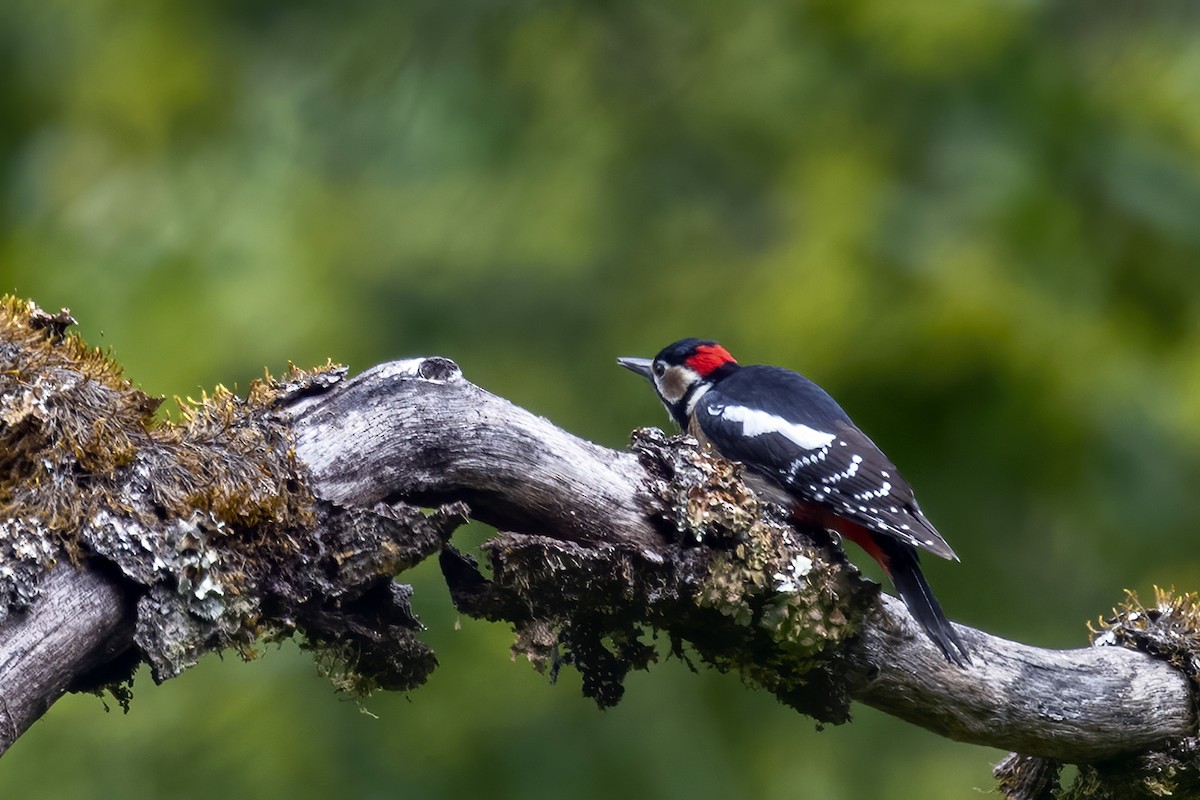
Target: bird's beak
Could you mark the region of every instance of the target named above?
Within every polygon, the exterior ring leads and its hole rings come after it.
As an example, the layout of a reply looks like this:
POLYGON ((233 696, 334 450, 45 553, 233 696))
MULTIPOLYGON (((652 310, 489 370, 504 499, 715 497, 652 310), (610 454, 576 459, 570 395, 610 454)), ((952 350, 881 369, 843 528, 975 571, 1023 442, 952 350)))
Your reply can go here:
POLYGON ((652 363, 651 359, 628 357, 621 357, 616 360, 618 364, 632 371, 653 382, 652 363))

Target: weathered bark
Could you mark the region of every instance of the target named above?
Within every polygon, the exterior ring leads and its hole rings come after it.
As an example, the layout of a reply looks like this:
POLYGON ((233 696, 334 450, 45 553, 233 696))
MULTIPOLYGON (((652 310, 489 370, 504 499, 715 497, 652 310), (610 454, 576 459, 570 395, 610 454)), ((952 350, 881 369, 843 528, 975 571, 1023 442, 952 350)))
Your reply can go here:
POLYGON ((1193 735, 1195 728, 1189 682, 1182 672, 1146 654, 1120 647, 1094 647, 1063 651, 1040 649, 960 627, 971 650, 972 663, 968 669, 953 668, 916 635, 901 601, 883 596, 881 617, 893 621, 866 627, 856 658, 877 676, 854 687, 853 698, 950 738, 1075 763, 1096 761, 1142 750, 1165 740, 1193 735))
POLYGON ((64 563, 54 569, 42 584, 42 596, 32 609, 15 613, 0 623, 0 754, 4 751, 67 690, 78 685, 96 670, 126 652, 133 644, 133 609, 124 587, 111 576, 87 567, 78 568, 64 563))
POLYGON ((730 669, 821 720, 841 721, 848 696, 948 737, 1067 762, 1089 763, 1135 754, 1195 735, 1192 689, 1185 674, 1163 660, 1117 646, 1061 652, 1035 649, 959 626, 973 659, 965 670, 948 664, 921 634, 899 601, 879 597, 816 531, 794 533, 745 489, 733 468, 698 451, 694 444, 643 434, 628 453, 588 443, 468 382, 450 360, 429 358, 380 365, 348 381, 331 372, 278 388, 264 404, 259 433, 245 435, 258 421, 236 418, 240 448, 225 448, 214 462, 200 448, 222 440, 220 425, 192 439, 133 438, 131 462, 113 467, 109 479, 124 508, 161 473, 177 477, 167 462, 181 452, 201 475, 235 474, 275 476, 315 503, 308 512, 266 490, 249 499, 214 493, 199 510, 161 520, 174 549, 188 558, 163 570, 129 555, 130 543, 158 541, 150 512, 115 521, 112 506, 81 522, 80 546, 111 560, 121 579, 63 565, 40 584, 41 599, 0 626, 0 752, 68 687, 135 642, 130 600, 137 600, 137 646, 164 679, 209 649, 232 646, 250 636, 304 635, 315 648, 352 649, 355 663, 372 667, 366 685, 398 688, 417 685, 432 666, 432 657, 416 640, 406 594, 389 577, 438 550, 455 599, 464 612, 515 624, 523 651, 557 669, 562 647, 585 676, 585 689, 601 702, 616 702, 624 672, 650 663, 652 651, 638 639, 645 626, 657 628, 719 669, 730 669), (487 547, 494 577, 484 580, 469 559, 442 547, 457 515, 465 513, 508 530, 487 547), (235 460, 277 448, 286 453, 264 473, 235 460), (263 514, 287 508, 288 520, 263 526, 263 514), (416 505, 441 507, 432 517, 417 513, 416 505))
POLYGON ((333 502, 368 507, 397 498, 429 505, 466 500, 474 517, 503 529, 545 532, 569 540, 623 542, 656 548, 664 542, 646 515, 645 476, 632 453, 609 450, 566 433, 549 422, 483 390, 463 379, 457 365, 447 359, 430 358, 381 364, 325 394, 302 398, 290 406, 297 456, 310 472, 314 493, 333 502))

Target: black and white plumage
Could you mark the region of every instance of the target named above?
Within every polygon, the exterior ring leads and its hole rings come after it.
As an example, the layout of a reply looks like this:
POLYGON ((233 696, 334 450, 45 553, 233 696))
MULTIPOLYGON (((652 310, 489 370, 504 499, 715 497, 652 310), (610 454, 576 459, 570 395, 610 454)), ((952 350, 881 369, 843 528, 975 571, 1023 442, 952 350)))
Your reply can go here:
POLYGON ((949 661, 962 665, 969 660, 964 644, 944 615, 921 572, 917 553, 920 548, 947 559, 957 559, 950 547, 920 510, 910 485, 878 447, 858 429, 834 399, 813 382, 793 371, 771 366, 740 366, 724 348, 712 341, 685 339, 666 347, 652 360, 622 357, 618 363, 650 380, 665 406, 678 425, 728 458, 745 464, 755 486, 789 509, 796 521, 833 530, 859 544, 883 566, 914 617, 949 661))

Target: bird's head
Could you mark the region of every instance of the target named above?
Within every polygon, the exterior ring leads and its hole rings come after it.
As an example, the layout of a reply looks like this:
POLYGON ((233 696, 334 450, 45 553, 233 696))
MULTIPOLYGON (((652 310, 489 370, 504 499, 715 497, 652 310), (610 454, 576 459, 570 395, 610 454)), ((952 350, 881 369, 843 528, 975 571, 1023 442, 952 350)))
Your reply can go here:
POLYGON ((686 431, 689 416, 700 398, 714 383, 737 368, 737 362, 724 347, 714 341, 690 338, 680 340, 664 348, 652 359, 628 357, 617 358, 620 365, 644 377, 652 383, 658 396, 680 428, 686 431))

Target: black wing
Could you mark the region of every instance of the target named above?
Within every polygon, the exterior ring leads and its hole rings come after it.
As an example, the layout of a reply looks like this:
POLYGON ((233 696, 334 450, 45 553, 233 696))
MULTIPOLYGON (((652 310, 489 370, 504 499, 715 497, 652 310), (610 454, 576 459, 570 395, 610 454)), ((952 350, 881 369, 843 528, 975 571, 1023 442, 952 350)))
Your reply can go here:
POLYGON ((758 396, 743 404, 737 384, 727 387, 733 377, 708 392, 697 404, 694 420, 707 440, 726 457, 740 462, 797 499, 818 504, 838 515, 877 533, 886 535, 949 559, 957 556, 920 510, 910 486, 880 449, 860 431, 828 395, 799 374, 778 370, 796 378, 758 374, 753 385, 758 396), (781 378, 774 390, 764 389, 764 378, 781 378))

